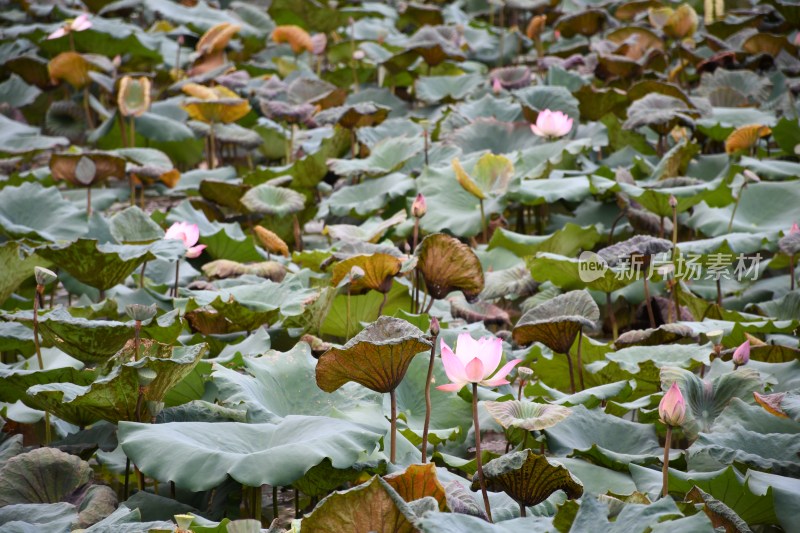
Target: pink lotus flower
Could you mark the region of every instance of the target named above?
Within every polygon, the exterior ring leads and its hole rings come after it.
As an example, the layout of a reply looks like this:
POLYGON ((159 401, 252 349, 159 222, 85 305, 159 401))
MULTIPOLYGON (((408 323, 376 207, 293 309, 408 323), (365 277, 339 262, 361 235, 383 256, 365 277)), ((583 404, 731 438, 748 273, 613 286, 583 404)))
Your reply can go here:
POLYGON ((312 45, 311 52, 316 55, 321 55, 325 52, 327 45, 327 38, 326 34, 322 33, 318 33, 311 37, 311 41, 312 45))
POLYGON ((166 232, 164 239, 181 240, 187 249, 186 257, 191 258, 195 258, 199 256, 206 247, 206 245, 196 245, 199 239, 199 229, 197 224, 190 224, 186 222, 175 222, 166 232))
POLYGON ((61 28, 52 33, 46 38, 47 40, 60 38, 71 32, 78 32, 86 30, 92 27, 92 23, 91 22, 86 14, 82 14, 61 28))
POLYGON ((415 218, 420 218, 424 216, 427 211, 427 207, 426 200, 423 194, 419 193, 416 198, 412 204, 411 208, 412 214, 415 218))
POLYGON ((545 109, 539 113, 535 124, 531 126, 533 133, 541 137, 555 138, 564 136, 571 131, 573 124, 573 119, 562 112, 558 111, 552 111, 545 109))
POLYGON ((736 348, 733 354, 732 359, 733 363, 737 366, 745 365, 749 361, 750 357, 750 344, 749 340, 745 340, 741 345, 736 348))
POLYGON ((685 418, 686 410, 685 400, 677 384, 674 382, 660 401, 658 410, 661 421, 668 426, 675 427, 682 425, 685 418))
POLYGON ((452 383, 438 386, 437 389, 445 391, 459 391, 465 384, 474 383, 489 387, 494 387, 510 383, 505 378, 512 369, 523 360, 517 359, 510 361, 495 373, 502 356, 502 341, 498 338, 484 337, 475 341, 467 332, 459 335, 455 354, 451 349, 442 339, 441 344, 441 354, 446 374, 452 383), (493 373, 494 377, 490 378, 493 373))
POLYGON ((794 223, 790 229, 789 233, 796 233, 800 232, 800 226, 798 226, 798 223, 794 223))

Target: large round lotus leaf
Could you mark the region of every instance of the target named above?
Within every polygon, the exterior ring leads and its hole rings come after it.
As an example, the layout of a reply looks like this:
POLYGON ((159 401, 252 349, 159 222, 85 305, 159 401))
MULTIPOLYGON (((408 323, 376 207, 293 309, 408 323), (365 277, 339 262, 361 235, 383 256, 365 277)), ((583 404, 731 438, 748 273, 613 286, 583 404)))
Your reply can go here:
POLYGON ((584 281, 584 273, 581 269, 583 264, 580 259, 549 253, 538 252, 534 257, 528 257, 526 261, 532 277, 539 282, 544 282, 548 281, 563 289, 574 289, 587 288, 609 293, 623 288, 639 278, 635 275, 623 276, 616 270, 609 268, 602 269, 601 275, 588 282, 584 281))
POLYGON ((73 316, 63 308, 57 308, 50 312, 41 315, 39 319, 39 326, 42 337, 45 341, 84 363, 92 364, 106 361, 111 356, 118 352, 134 334, 133 325, 115 321, 91 320, 73 316))
MULTIPOLYGON (((415 533, 416 515, 412 509, 387 482, 375 475, 370 481, 345 491, 334 492, 319 503, 312 513, 302 520, 301 527, 305 530, 320 533, 338 533, 345 531, 356 533, 415 533)), ((434 509, 438 508, 434 501, 434 509)))
POLYGON ((483 404, 489 413, 502 427, 507 429, 517 427, 530 431, 541 430, 553 426, 571 414, 571 409, 560 405, 542 404, 526 401, 513 400, 501 402, 488 401, 483 404))
POLYGON ((4 115, 0 115, 0 153, 23 154, 40 150, 52 149, 61 146, 67 145, 70 141, 65 137, 54 137, 43 135, 40 129, 11 119, 4 115))
POLYGON ((642 98, 633 102, 628 109, 628 117, 622 126, 626 129, 634 129, 644 126, 656 127, 658 132, 667 133, 677 124, 693 126, 695 117, 700 114, 682 100, 657 93, 650 93, 642 98))
POLYGON ((218 486, 229 476, 245 486, 256 487, 266 484, 277 486, 289 486, 313 467, 328 458, 336 469, 346 469, 355 464, 364 453, 369 454, 375 450, 382 435, 349 421, 327 417, 291 415, 276 423, 245 424, 232 422, 177 422, 161 424, 119 423, 119 441, 126 455, 147 475, 162 480, 171 480, 181 487, 195 492, 213 489, 218 486))
POLYGON ((0 478, 4 479, 0 487, 0 508, 8 505, 69 502, 81 511, 72 527, 85 528, 101 520, 113 512, 117 504, 116 495, 110 487, 99 485, 92 485, 93 471, 89 464, 77 457, 53 448, 41 448, 10 458, 0 470, 0 478))
POLYGON ((348 95, 347 91, 321 79, 313 77, 302 76, 293 80, 286 89, 290 100, 295 103, 307 105, 312 108, 312 114, 317 111, 316 107, 318 106, 323 109, 342 105, 348 95))
POLYGON ((315 119, 318 124, 336 124, 346 129, 354 129, 367 126, 374 126, 379 124, 385 120, 392 109, 369 102, 365 102, 352 105, 347 105, 328 109, 317 114, 315 119))
POLYGON ((458 44, 460 36, 453 26, 428 26, 426 25, 419 30, 409 38, 409 43, 407 50, 419 54, 428 65, 432 66, 436 66, 449 59, 462 60, 466 57, 458 44))
POLYGON ((89 186, 103 182, 110 178, 121 179, 125 177, 126 159, 107 153, 91 152, 80 154, 59 153, 51 156, 49 165, 54 179, 66 181, 78 186, 89 186))
POLYGON ((293 190, 287 188, 274 186, 266 184, 262 184, 251 189, 244 194, 240 200, 245 207, 252 212, 283 217, 303 210, 305 203, 305 197, 301 194, 293 190))
MULTIPOLYGON (((105 420, 115 423, 121 420, 135 420, 136 408, 141 376, 153 378, 144 388, 143 400, 161 402, 169 390, 190 374, 206 350, 208 345, 201 344, 175 350, 171 357, 159 357, 165 351, 172 349, 143 340, 140 355, 145 355, 137 361, 126 362, 116 367, 107 375, 97 379, 86 387, 69 383, 55 383, 33 386, 28 391, 30 405, 49 412, 76 425, 85 426, 100 420, 105 420), (155 352, 155 357, 147 355, 155 352)), ((120 361, 130 361, 133 357, 133 343, 131 342, 117 356, 120 361)))
POLYGON ((65 245, 55 245, 41 248, 37 253, 56 264, 75 278, 85 284, 101 290, 107 290, 122 282, 144 262, 155 259, 148 246, 100 244, 95 240, 82 238, 65 245))
POLYGON ((461 291, 467 300, 471 302, 477 299, 484 287, 484 276, 482 267, 477 257, 471 248, 457 239, 447 235, 439 233, 427 236, 420 244, 415 252, 418 258, 418 268, 422 275, 429 294, 436 299, 443 299, 450 293, 457 290, 461 291))
POLYGON ((402 261, 398 258, 387 254, 377 253, 370 255, 357 255, 335 264, 332 271, 331 284, 335 286, 347 278, 354 267, 361 268, 365 274, 361 277, 356 279, 349 285, 349 293, 354 294, 364 294, 370 290, 374 290, 387 294, 392 287, 393 278, 400 272, 402 261))
POLYGON ((341 418, 382 429, 386 424, 382 411, 382 396, 355 383, 346 384, 333 393, 327 393, 314 386, 305 386, 314 381, 317 361, 312 355, 308 344, 300 342, 291 350, 283 353, 271 350, 258 357, 244 359, 246 374, 220 366, 215 366, 212 378, 219 391, 219 398, 223 405, 237 408, 246 407, 248 420, 258 422, 276 422, 289 415, 315 415, 341 418))
POLYGON ((570 38, 579 35, 589 37, 601 31, 608 18, 605 11, 597 9, 585 9, 576 13, 560 18, 556 27, 563 37, 570 38))
POLYGON ((17 369, 0 367, 0 401, 13 403, 19 400, 24 402, 28 399, 27 390, 34 385, 63 382, 73 383, 79 385, 89 385, 94 379, 96 374, 92 371, 75 369, 71 367, 55 368, 40 370, 17 369))
POLYGON ((424 140, 420 137, 395 137, 381 140, 372 148, 369 156, 362 159, 332 159, 327 162, 332 171, 341 176, 372 175, 384 175, 399 169, 411 158, 424 150, 424 140))
POLYGON ((533 342, 541 342, 554 351, 560 353, 567 354, 581 328, 594 328, 600 317, 599 308, 587 290, 580 290, 562 294, 538 305, 522 316, 513 331, 514 341, 521 345, 527 345, 533 342))
MULTIPOLYGON (((335 191, 320 204, 317 217, 325 217, 331 214, 338 216, 344 216, 365 217, 384 209, 384 207, 397 198, 403 198, 417 187, 415 181, 407 174, 400 172, 395 172, 379 178, 365 180, 359 184, 347 186, 335 191)), ((363 161, 359 159, 355 160, 336 160, 339 161, 363 161)))
POLYGON ((579 102, 566 88, 558 86, 535 86, 514 92, 514 96, 521 105, 525 117, 530 123, 535 123, 540 112, 547 109, 551 111, 560 111, 577 121, 580 117, 579 102))
POLYGON ((165 234, 164 230, 149 217, 146 213, 136 206, 131 206, 110 217, 109 224, 111 234, 119 243, 127 243, 138 244, 151 242, 163 238, 165 234))
POLYGON ((0 226, 5 234, 14 237, 25 237, 55 241, 73 239, 86 232, 87 225, 85 212, 63 197, 55 187, 45 187, 35 182, 26 182, 18 187, 10 186, 3 188, 0 198, 0 226))
POLYGON ((374 391, 386 393, 394 390, 402 380, 412 359, 421 352, 430 350, 431 344, 425 337, 421 330, 404 320, 385 316, 381 317, 361 331, 341 348, 332 348, 320 357, 316 370, 317 385, 326 392, 333 392, 349 381, 354 381, 374 391))
MULTIPOLYGON (((568 499, 577 499, 583 494, 583 484, 571 474, 569 470, 559 463, 526 449, 494 459, 483 466, 487 490, 506 492, 510 496, 518 502, 526 506, 536 505, 544 501, 555 491, 562 490, 567 494, 568 499)), ((472 490, 476 490, 480 488, 477 472, 473 477, 472 490)))
POLYGON ((634 237, 599 250, 598 254, 607 264, 612 267, 634 256, 650 256, 660 254, 668 251, 672 249, 672 243, 666 239, 662 239, 645 235, 635 235, 634 237))

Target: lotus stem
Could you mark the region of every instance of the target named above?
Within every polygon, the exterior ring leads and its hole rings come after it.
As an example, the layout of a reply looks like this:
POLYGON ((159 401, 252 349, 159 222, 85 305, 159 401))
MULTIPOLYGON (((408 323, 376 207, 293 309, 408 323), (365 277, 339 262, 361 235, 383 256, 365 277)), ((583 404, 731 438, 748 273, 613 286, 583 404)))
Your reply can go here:
MULTIPOLYGON (((347 292, 346 305, 346 335, 345 339, 349 341, 350 335, 350 324, 351 302, 351 294, 350 285, 348 284, 347 292)), ((352 284, 352 279, 351 282, 352 284)))
POLYGON ((180 263, 180 259, 179 258, 176 262, 175 275, 174 285, 173 287, 172 294, 173 298, 178 296, 179 276, 180 263))
POLYGON ((135 324, 134 349, 134 361, 138 361, 139 357, 140 341, 140 333, 142 321, 136 319, 135 324))
POLYGON ((479 478, 484 504, 489 523, 493 523, 491 512, 483 469, 481 453, 480 431, 478 413, 478 383, 472 383, 472 396, 473 416, 476 450, 476 467, 479 478))
POLYGON ((423 131, 424 149, 424 159, 426 168, 429 164, 429 133, 426 126, 423 131))
POLYGON ((721 283, 721 279, 718 277, 716 280, 717 297, 716 300, 717 305, 720 307, 722 306, 722 296, 721 283))
POLYGON ((133 174, 128 173, 130 190, 129 204, 131 207, 135 205, 136 197, 136 189, 133 174))
POLYGON ((412 252, 417 249, 416 248, 418 243, 420 218, 416 217, 415 218, 413 231, 412 238, 412 252))
POLYGON ((481 217, 482 235, 484 243, 488 243, 488 232, 487 223, 485 215, 484 208, 483 199, 479 199, 480 211, 481 217))
POLYGON ((644 293, 646 306, 650 327, 654 329, 656 326, 651 300, 649 288, 649 283, 646 276, 643 279, 644 289, 644 293))
MULTIPOLYGON (((38 333, 39 329, 39 322, 38 318, 39 302, 41 297, 44 293, 44 285, 37 284, 33 304, 33 328, 34 342, 37 359, 40 370, 44 370, 43 358, 42 356, 38 333)), ((49 445, 51 441, 51 429, 49 411, 45 410, 45 415, 44 419, 45 423, 45 444, 49 445)))
POLYGON ((792 292, 795 288, 795 254, 790 255, 790 267, 789 271, 790 277, 790 289, 792 292))
POLYGON ((395 390, 390 391, 391 417, 390 422, 391 441, 390 448, 390 462, 395 465, 396 459, 396 436, 397 430, 396 426, 397 418, 397 409, 396 394, 395 390))
MULTIPOLYGON (((126 457, 126 462, 124 479, 123 492, 123 498, 127 501, 129 494, 129 485, 130 467, 131 461, 129 457, 126 457)), ((174 494, 173 497, 174 500, 174 494)))
POLYGON ((288 154, 288 163, 294 162, 294 147, 296 132, 296 125, 291 123, 290 128, 289 153, 288 154))
POLYGON ((421 461, 423 464, 427 463, 427 452, 429 428, 432 410, 431 395, 431 384, 433 376, 434 366, 435 362, 436 344, 438 337, 438 332, 433 335, 431 352, 428 370, 425 383, 425 397, 426 411, 422 436, 421 461))
MULTIPOLYGON (((138 388, 138 393, 136 405, 134 415, 134 420, 137 422, 141 422, 141 410, 143 401, 144 391, 144 387, 140 385, 138 388)), ((141 491, 141 486, 140 489, 141 491)))
POLYGON ((377 317, 378 319, 381 315, 382 317, 383 310, 388 298, 388 292, 384 292, 386 293, 383 293, 383 297, 380 305, 378 311, 377 317))
POLYGON ((300 518, 300 512, 299 493, 298 489, 295 488, 293 491, 294 501, 294 515, 295 519, 300 518))
POLYGON ((665 226, 664 228, 665 221, 665 217, 660 215, 659 220, 659 238, 664 238, 665 226))
MULTIPOLYGON (((261 488, 260 486, 255 489, 255 519, 261 522, 261 488)), ((273 520, 277 518, 279 513, 278 496, 278 487, 272 486, 272 502, 273 520)))
POLYGON ((212 122, 210 123, 209 138, 208 163, 209 169, 215 169, 216 149, 216 143, 214 131, 214 123, 212 122))
POLYGON ((520 517, 526 517, 527 515, 526 507, 523 502, 518 502, 519 507, 520 511, 520 517))
POLYGON ((87 219, 91 218, 92 211, 91 204, 91 186, 87 186, 87 219))
POLYGON ((499 47, 498 66, 502 67, 504 64, 504 51, 505 45, 504 41, 505 35, 504 6, 500 6, 499 21, 499 47))
POLYGON ((89 87, 88 85, 83 88, 83 102, 87 125, 89 129, 94 129, 94 123, 91 115, 91 111, 89 103, 89 87))
POLYGON ((518 390, 517 401, 521 401, 523 389, 525 384, 525 380, 521 378, 519 380, 518 390))
POLYGON ((583 339, 582 327, 579 331, 578 339, 577 354, 577 361, 579 373, 579 379, 581 390, 585 389, 584 379, 582 365, 582 337, 583 339))
POLYGON ((299 220, 296 213, 293 216, 293 230, 295 243, 295 247, 296 251, 301 252, 303 251, 303 246, 302 235, 299 220))
POLYGON ((136 143, 135 123, 135 119, 134 115, 129 117, 130 127, 130 140, 129 138, 130 146, 131 148, 135 147, 136 143))
POLYGON ((664 456, 662 474, 663 481, 662 488, 662 496, 665 497, 668 495, 668 477, 669 457, 669 453, 672 435, 672 426, 667 425, 667 429, 665 439, 664 452, 664 456))
POLYGON ((612 330, 612 338, 615 342, 618 336, 618 327, 613 307, 611 293, 607 291, 606 296, 606 309, 609 319, 612 330))
POLYGON ((565 354, 568 362, 570 381, 570 388, 571 394, 575 394, 576 390, 574 378, 573 365, 571 357, 568 352, 565 354))
POLYGON ((175 482, 171 480, 170 481, 170 496, 172 499, 176 499, 176 489, 175 482))
POLYGON ((139 490, 140 491, 144 491, 146 486, 145 478, 143 474, 138 468, 135 464, 134 468, 137 478, 137 483, 139 490))
POLYGON ((424 311, 426 314, 430 313, 430 311, 435 301, 435 297, 434 299, 431 295, 431 299, 424 311))
POLYGON ((142 267, 140 273, 140 279, 139 286, 140 288, 144 288, 145 282, 145 270, 147 265, 147 261, 145 261, 142 265, 142 267))

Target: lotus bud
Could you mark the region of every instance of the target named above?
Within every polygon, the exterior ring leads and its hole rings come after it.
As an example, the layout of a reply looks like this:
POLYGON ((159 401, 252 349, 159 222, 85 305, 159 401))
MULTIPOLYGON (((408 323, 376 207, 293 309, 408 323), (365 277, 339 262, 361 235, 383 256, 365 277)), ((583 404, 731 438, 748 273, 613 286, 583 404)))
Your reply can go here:
POLYGON ((673 427, 681 426, 685 419, 686 409, 685 401, 677 383, 673 383, 659 403, 659 415, 662 422, 667 425, 673 427))
POLYGON ((532 40, 538 39, 546 24, 547 16, 545 15, 539 15, 532 18, 528 25, 526 29, 526 35, 532 40))
POLYGON ((363 60, 366 56, 365 52, 362 50, 356 50, 353 54, 353 59, 357 61, 359 61, 363 60))
POLYGON ((44 286, 48 285, 56 280, 57 280, 57 275, 52 271, 48 269, 41 267, 34 267, 34 273, 37 285, 44 286))
POLYGON ((185 39, 183 35, 179 35, 177 38, 177 44, 180 46, 184 45, 185 39))
POLYGON ((674 209, 678 206, 678 202, 676 197, 674 195, 670 195, 669 199, 669 203, 670 207, 674 209))
POLYGON ((427 211, 427 207, 426 200, 423 194, 419 193, 413 203, 411 208, 412 214, 415 218, 421 218, 425 215, 427 211))
POLYGON ((430 324, 430 331, 431 335, 435 337, 439 335, 440 331, 440 325, 438 320, 436 317, 432 317, 430 324))
POLYGON ((747 364, 750 358, 750 340, 746 340, 735 349, 732 359, 733 362, 736 367, 741 366, 747 364))
POLYGON ((518 367, 517 372, 518 375, 521 380, 529 381, 533 376, 535 372, 531 368, 527 367, 518 367))
POLYGON ((494 78, 492 82, 492 90, 494 94, 498 94, 501 92, 503 88, 501 83, 499 79, 495 78, 494 78))
POLYGON ((146 387, 152 383, 157 377, 157 372, 149 368, 140 368, 137 370, 137 374, 138 382, 140 387, 146 387))
POLYGON ((141 322, 151 319, 156 315, 157 309, 155 303, 149 306, 141 304, 130 304, 125 307, 126 314, 134 320, 141 322))
POLYGON ((761 179, 755 173, 750 170, 744 170, 743 174, 745 178, 746 182, 750 182, 757 183, 761 181, 761 179))

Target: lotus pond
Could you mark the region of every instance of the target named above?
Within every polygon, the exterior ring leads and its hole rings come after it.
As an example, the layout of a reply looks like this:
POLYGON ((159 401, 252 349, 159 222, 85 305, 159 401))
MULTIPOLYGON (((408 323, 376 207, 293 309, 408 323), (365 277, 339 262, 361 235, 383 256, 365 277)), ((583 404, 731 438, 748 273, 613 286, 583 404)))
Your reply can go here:
POLYGON ((800 530, 800 227, 800 5, 795 0, 674 2, 666 0, 474 0, 413 2, 168 0, 12 0, 0 16, 0 532, 406 532, 771 532, 800 530))

